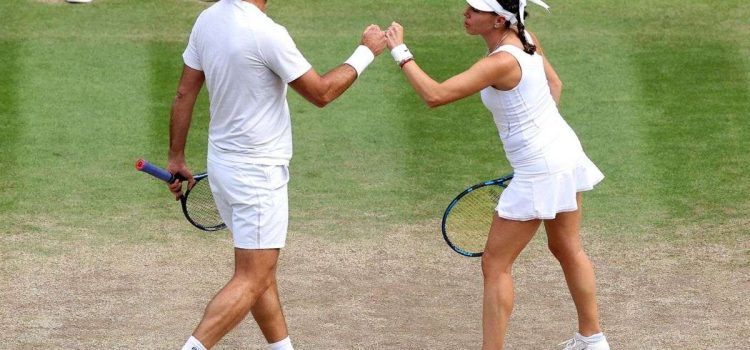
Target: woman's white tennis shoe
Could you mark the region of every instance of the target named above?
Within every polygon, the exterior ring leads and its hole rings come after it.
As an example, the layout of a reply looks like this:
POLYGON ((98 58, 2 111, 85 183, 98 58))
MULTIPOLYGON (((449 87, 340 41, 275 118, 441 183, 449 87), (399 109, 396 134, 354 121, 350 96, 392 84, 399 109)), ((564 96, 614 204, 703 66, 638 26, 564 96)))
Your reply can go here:
POLYGON ((573 338, 565 342, 560 344, 566 346, 561 350, 610 350, 610 347, 607 341, 605 336, 601 333, 595 335, 590 337, 583 337, 577 332, 573 338))

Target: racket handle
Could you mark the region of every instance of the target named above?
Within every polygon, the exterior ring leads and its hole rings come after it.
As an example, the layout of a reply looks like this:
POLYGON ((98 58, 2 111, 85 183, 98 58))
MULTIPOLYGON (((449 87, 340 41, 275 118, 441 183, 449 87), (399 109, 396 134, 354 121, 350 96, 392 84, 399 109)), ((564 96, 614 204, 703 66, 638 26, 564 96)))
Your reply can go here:
POLYGON ((173 183, 177 178, 169 172, 164 169, 154 165, 143 159, 139 159, 136 163, 135 166, 138 171, 142 171, 162 180, 168 183, 173 183))

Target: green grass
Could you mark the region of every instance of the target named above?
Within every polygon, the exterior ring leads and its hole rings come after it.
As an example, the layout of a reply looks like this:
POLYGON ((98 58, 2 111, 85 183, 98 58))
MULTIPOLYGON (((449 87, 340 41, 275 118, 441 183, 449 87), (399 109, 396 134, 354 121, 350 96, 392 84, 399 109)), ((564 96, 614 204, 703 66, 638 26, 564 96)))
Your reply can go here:
POLYGON ((18 187, 18 174, 17 170, 18 154, 18 139, 20 131, 23 127, 23 120, 17 118, 18 112, 18 90, 14 88, 6 90, 6 86, 11 88, 18 83, 19 49, 19 43, 15 41, 7 41, 0 41, 0 50, 3 54, 0 61, 0 75, 7 84, 3 87, 3 92, 0 96, 0 117, 2 121, 0 125, 0 167, 0 176, 6 180, 0 195, 0 212, 9 212, 14 210, 18 201, 19 194, 22 189, 18 187))
MULTIPOLYGON (((536 32, 565 84, 562 112, 577 132, 587 152, 608 178, 586 197, 586 223, 608 233, 638 236, 652 229, 668 231, 674 225, 716 225, 743 218, 750 208, 750 183, 746 178, 750 165, 747 113, 750 108, 750 45, 749 6, 741 0, 726 1, 710 6, 702 1, 636 1, 630 2, 570 0, 553 4, 549 15, 532 6, 529 27, 536 32)), ((180 213, 162 185, 133 170, 133 162, 141 156, 159 164, 166 161, 169 109, 181 68, 181 53, 194 18, 206 4, 195 1, 99 1, 82 6, 17 0, 0 2, 0 191, 0 230, 3 234, 38 233, 60 240, 83 234, 91 241, 141 241, 159 239, 163 233, 137 230, 146 222, 167 221, 186 234, 201 235, 180 221, 180 213)), ((358 237, 353 232, 387 232, 395 225, 422 223, 438 219, 449 200, 466 185, 510 172, 492 121, 477 96, 432 111, 419 101, 387 53, 380 57, 345 95, 325 109, 317 109, 291 91, 289 97, 294 123, 295 147, 290 188, 292 229, 337 238, 358 237)), ((421 67, 440 81, 463 70, 485 53, 481 39, 464 34, 461 24, 464 1, 407 2, 387 0, 375 2, 271 0, 268 13, 289 29, 303 53, 321 74, 344 61, 353 50, 364 27, 372 22, 385 26, 396 19, 405 25, 407 42, 421 67)), ((196 171, 204 169, 207 107, 205 90, 198 103, 187 149, 190 166, 196 171)), ((747 230, 739 227, 736 233, 747 236, 747 230)))

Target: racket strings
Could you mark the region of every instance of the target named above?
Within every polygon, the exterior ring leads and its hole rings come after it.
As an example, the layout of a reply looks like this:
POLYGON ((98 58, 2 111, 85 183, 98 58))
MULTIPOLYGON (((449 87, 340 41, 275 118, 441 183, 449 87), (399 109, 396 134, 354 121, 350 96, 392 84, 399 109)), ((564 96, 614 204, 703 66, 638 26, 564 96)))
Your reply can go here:
POLYGON ((501 192, 503 188, 500 186, 492 185, 478 188, 468 193, 458 200, 450 212, 446 220, 446 234, 451 242, 458 248, 467 252, 474 253, 479 253, 483 251, 487 239, 497 203, 501 192))
POLYGON ((204 179, 196 182, 192 189, 187 194, 187 199, 185 204, 187 214, 192 221, 198 225, 206 229, 220 229, 224 227, 224 223, 216 207, 210 187, 208 177, 204 179))

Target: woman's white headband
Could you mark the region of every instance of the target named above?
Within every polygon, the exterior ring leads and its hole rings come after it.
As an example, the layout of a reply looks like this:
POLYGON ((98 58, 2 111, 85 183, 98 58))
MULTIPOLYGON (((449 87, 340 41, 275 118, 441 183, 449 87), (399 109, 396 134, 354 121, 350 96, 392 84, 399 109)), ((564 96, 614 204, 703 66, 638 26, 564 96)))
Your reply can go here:
MULTIPOLYGON (((516 16, 512 13, 506 10, 495 0, 480 0, 482 1, 491 8, 494 12, 503 17, 511 23, 511 25, 515 25, 517 22, 516 16)), ((524 24, 524 16, 525 8, 527 5, 527 0, 519 0, 519 15, 521 23, 524 24)), ((531 2, 536 4, 540 6, 549 11, 550 6, 541 0, 530 0, 531 2)))

